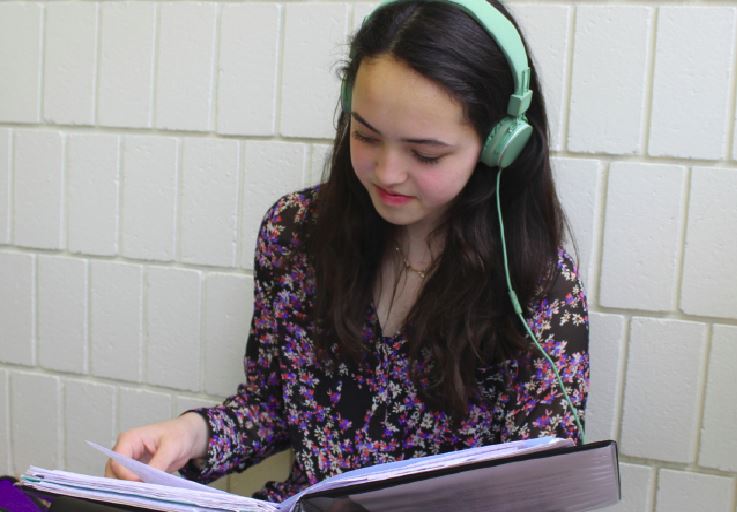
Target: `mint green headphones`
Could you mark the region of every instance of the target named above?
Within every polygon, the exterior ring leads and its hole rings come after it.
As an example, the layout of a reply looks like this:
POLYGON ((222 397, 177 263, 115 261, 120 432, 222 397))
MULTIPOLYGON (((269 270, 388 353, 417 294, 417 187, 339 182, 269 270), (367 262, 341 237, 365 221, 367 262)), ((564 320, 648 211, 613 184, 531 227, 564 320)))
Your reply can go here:
MULTIPOLYGON (((485 0, 445 0, 458 6, 471 16, 489 33, 505 56, 514 76, 514 91, 509 100, 507 107, 507 115, 492 128, 483 145, 479 160, 488 166, 506 168, 516 159, 527 143, 532 133, 532 127, 528 124, 525 114, 531 102, 533 92, 529 90, 530 72, 527 54, 519 33, 511 22, 500 12, 485 0)), ((341 86, 341 103, 344 113, 351 113, 352 84, 344 80, 341 86)), ((394 2, 395 0, 382 1, 382 5, 394 2)))

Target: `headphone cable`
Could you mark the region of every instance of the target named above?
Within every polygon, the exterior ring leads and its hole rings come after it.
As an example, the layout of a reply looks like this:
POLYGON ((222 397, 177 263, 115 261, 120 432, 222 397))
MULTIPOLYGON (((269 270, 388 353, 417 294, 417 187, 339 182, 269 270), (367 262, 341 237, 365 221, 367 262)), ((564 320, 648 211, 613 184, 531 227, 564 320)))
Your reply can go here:
POLYGON ((496 201, 504 267, 508 294, 512 303, 514 311, 524 327, 528 335, 539 351, 546 359, 555 373, 559 387, 560 387, 569 406, 579 431, 579 436, 581 444, 585 444, 585 433, 578 414, 568 393, 558 370, 557 366, 549 355, 544 349, 531 329, 524 317, 518 297, 512 286, 511 277, 508 264, 508 259, 506 245, 504 224, 501 210, 500 191, 500 179, 504 167, 499 167, 496 180, 496 201))

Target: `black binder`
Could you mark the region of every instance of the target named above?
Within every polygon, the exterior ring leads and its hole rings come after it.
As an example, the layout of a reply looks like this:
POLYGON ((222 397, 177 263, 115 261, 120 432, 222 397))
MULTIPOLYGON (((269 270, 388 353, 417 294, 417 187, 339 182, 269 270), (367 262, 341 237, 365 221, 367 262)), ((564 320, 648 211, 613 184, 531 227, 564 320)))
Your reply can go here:
POLYGON ((577 447, 558 448, 519 456, 482 462, 415 475, 407 475, 384 482, 373 482, 304 496, 295 508, 297 512, 444 512, 458 509, 468 512, 582 512, 616 504, 621 496, 621 485, 618 471, 616 442, 612 441, 601 441, 577 447))

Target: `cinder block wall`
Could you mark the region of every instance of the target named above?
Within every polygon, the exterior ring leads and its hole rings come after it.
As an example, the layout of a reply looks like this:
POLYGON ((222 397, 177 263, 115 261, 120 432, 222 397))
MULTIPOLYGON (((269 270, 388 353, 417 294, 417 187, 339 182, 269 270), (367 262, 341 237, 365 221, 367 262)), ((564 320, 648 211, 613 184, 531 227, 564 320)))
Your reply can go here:
MULTIPOLYGON (((83 445, 84 438, 110 445, 119 432, 135 425, 168 418, 187 408, 215 402, 234 389, 241 378, 241 357, 250 316, 251 260, 257 225, 264 210, 280 194, 318 181, 329 147, 338 92, 336 65, 345 56, 347 37, 372 4, 337 1, 165 2, 143 1, 0 1, 0 473, 20 473, 30 464, 99 474, 104 460, 83 445)), ((592 381, 588 417, 588 438, 619 440, 624 501, 615 510, 735 512, 737 483, 737 146, 735 142, 735 90, 737 3, 728 1, 510 1, 531 44, 546 92, 559 191, 574 230, 591 306, 592 381)), ((288 454, 267 466, 218 484, 242 493, 284 473, 288 454)))

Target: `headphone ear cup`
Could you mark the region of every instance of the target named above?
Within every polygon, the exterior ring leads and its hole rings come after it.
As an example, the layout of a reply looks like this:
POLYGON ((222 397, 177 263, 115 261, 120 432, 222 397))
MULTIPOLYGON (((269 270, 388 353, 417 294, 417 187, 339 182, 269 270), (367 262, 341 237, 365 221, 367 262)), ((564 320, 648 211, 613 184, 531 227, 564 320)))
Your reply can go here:
POLYGON ((479 160, 486 165, 493 167, 500 167, 505 168, 515 161, 531 137, 533 130, 524 117, 516 117, 506 116, 498 124, 493 127, 482 148, 479 160))
POLYGON ((341 104, 343 113, 351 114, 352 89, 352 86, 347 80, 343 79, 341 82, 341 104))

